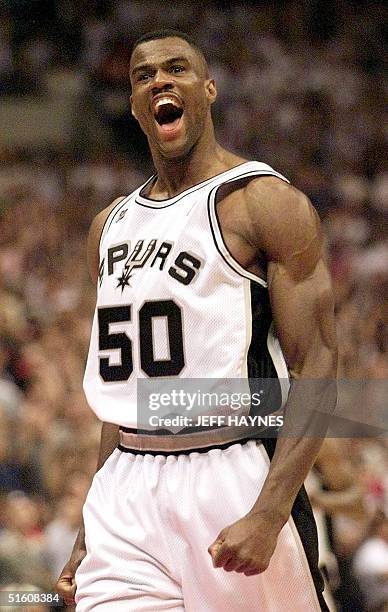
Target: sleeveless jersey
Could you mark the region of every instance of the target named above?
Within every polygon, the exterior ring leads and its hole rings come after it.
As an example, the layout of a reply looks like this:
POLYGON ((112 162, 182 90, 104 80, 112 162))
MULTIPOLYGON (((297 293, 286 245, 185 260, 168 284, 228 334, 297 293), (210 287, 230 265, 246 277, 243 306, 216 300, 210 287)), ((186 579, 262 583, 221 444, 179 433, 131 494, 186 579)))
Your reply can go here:
POLYGON ((243 268, 232 256, 224 243, 216 212, 216 198, 219 187, 229 182, 269 175, 288 181, 266 164, 251 160, 202 182, 169 199, 156 201, 141 195, 153 177, 112 209, 105 223, 100 240, 100 260, 97 301, 84 380, 84 388, 88 403, 102 421, 114 423, 126 428, 142 428, 138 415, 137 387, 142 379, 160 378, 171 379, 276 379, 277 385, 268 411, 276 412, 285 400, 288 392, 288 371, 279 343, 273 331, 270 306, 266 282, 243 268))

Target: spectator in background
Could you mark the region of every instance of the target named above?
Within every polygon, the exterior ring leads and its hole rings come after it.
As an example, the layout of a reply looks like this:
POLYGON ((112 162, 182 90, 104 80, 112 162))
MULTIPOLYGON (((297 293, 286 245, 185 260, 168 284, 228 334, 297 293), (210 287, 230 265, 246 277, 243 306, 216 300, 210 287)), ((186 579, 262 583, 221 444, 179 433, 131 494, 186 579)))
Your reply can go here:
POLYGON ((50 574, 44 558, 44 540, 38 503, 20 491, 10 492, 5 501, 4 516, 5 514, 4 528, 0 534, 0 558, 9 562, 11 568, 14 564, 21 580, 32 583, 44 589, 50 590, 50 574))
POLYGON ((22 468, 14 456, 12 456, 11 445, 11 432, 10 419, 0 404, 0 492, 9 492, 16 489, 21 489, 23 486, 22 468))
POLYGON ((353 563, 354 572, 358 577, 367 602, 367 610, 371 612, 385 612, 388 608, 388 518, 383 514, 379 514, 371 524, 368 536, 356 552, 353 563))
POLYGON ((341 612, 356 610, 360 612, 364 610, 363 598, 348 566, 347 558, 340 554, 336 558, 336 546, 333 540, 333 524, 339 516, 351 521, 360 539, 369 521, 369 516, 366 506, 363 487, 356 476, 356 472, 350 461, 342 453, 344 446, 344 440, 325 438, 313 468, 307 478, 306 487, 313 509, 318 531, 319 553, 319 565, 323 572, 327 587, 324 592, 325 598, 331 610, 335 610, 334 604, 331 593, 335 594, 340 603, 341 612))
POLYGON ((45 542, 44 551, 50 570, 53 575, 59 575, 63 567, 70 556, 78 531, 79 525, 82 519, 82 508, 86 495, 86 491, 81 489, 80 491, 65 494, 58 499, 53 519, 47 526, 45 530, 45 542))

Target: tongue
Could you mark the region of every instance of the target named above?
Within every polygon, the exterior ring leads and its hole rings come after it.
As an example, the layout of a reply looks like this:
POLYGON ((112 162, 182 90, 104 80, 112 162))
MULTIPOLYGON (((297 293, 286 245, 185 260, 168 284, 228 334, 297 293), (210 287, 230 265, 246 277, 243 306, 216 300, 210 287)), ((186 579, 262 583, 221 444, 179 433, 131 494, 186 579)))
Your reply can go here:
POLYGON ((177 128, 181 118, 177 118, 177 119, 170 123, 166 123, 159 126, 161 131, 166 133, 174 131, 177 128))

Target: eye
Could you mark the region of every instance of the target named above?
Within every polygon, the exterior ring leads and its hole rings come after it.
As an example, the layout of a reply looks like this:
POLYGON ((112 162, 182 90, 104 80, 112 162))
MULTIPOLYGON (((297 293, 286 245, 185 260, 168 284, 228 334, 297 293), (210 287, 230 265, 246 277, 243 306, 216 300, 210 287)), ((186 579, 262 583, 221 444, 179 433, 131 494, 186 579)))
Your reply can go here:
POLYGON ((147 80, 152 76, 150 73, 139 73, 136 80, 139 82, 143 82, 147 80))
POLYGON ((179 65, 173 65, 169 68, 169 72, 174 73, 172 74, 177 74, 183 72, 184 72, 185 68, 183 66, 179 65))

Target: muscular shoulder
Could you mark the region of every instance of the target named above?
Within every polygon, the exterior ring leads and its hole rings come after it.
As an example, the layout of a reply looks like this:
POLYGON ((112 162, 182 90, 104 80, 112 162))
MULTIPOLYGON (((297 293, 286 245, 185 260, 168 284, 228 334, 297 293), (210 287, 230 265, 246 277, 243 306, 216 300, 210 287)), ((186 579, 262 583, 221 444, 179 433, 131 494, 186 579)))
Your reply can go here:
POLYGON ((114 200, 111 204, 96 215, 91 224, 88 237, 87 248, 87 256, 89 272, 93 281, 96 282, 98 277, 99 259, 99 244, 102 231, 107 218, 114 207, 122 200, 124 196, 121 196, 114 200))
POLYGON ((275 177, 263 177, 249 182, 244 189, 244 199, 249 223, 246 229, 250 241, 265 252, 269 261, 286 264, 291 272, 293 267, 297 271, 303 270, 307 273, 313 269, 322 254, 322 246, 321 233, 318 215, 307 197, 301 192, 287 183, 275 177))

